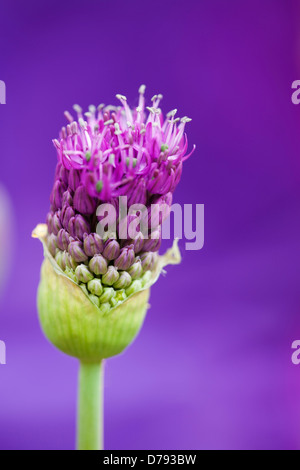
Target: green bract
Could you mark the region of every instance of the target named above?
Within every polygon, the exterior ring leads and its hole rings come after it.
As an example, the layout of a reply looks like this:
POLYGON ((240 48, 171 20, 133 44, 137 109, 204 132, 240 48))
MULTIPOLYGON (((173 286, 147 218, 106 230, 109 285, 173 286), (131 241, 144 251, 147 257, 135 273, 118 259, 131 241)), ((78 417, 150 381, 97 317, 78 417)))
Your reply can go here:
POLYGON ((180 255, 176 241, 170 250, 163 256, 159 256, 154 270, 145 274, 141 279, 133 281, 130 287, 115 292, 113 288, 105 288, 100 298, 89 294, 84 283, 81 287, 74 278, 67 276, 68 270, 64 272, 50 253, 46 245, 47 226, 39 225, 33 233, 34 237, 40 239, 43 244, 45 258, 42 266, 40 283, 38 293, 38 307, 41 326, 47 338, 59 349, 65 353, 86 362, 95 362, 119 354, 134 340, 142 326, 147 311, 151 285, 155 283, 164 267, 169 264, 178 264, 180 260, 180 255), (114 295, 109 294, 111 289, 114 295))

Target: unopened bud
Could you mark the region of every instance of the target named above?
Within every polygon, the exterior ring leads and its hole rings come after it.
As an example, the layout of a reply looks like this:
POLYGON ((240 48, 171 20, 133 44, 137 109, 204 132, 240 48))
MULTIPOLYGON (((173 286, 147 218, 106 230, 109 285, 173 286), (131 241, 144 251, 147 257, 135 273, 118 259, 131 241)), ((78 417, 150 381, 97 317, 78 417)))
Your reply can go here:
POLYGON ((116 295, 116 291, 111 287, 107 287, 103 289, 103 293, 100 297, 100 303, 104 303, 109 302, 111 298, 112 298, 116 295))
POLYGON ((143 272, 142 264, 140 259, 139 259, 135 261, 135 262, 128 270, 128 272, 133 280, 139 279, 141 276, 143 272))
POLYGON ((80 183, 80 176, 78 171, 72 168, 71 167, 68 178, 68 183, 73 192, 74 192, 79 185, 80 183))
POLYGON ((76 215, 76 216, 70 219, 68 226, 68 230, 71 235, 72 236, 81 240, 83 239, 83 235, 90 232, 90 226, 83 216, 79 215, 76 215))
POLYGON ((115 267, 122 270, 126 270, 133 264, 135 257, 135 253, 132 245, 130 245, 130 246, 122 248, 120 254, 114 262, 115 267))
POLYGON ((82 283, 79 284, 80 287, 84 292, 87 296, 89 296, 89 292, 88 292, 86 284, 82 283))
POLYGON ((79 281, 78 280, 73 270, 67 267, 66 266, 65 273, 65 274, 77 284, 78 284, 79 281))
POLYGON ((132 281, 132 279, 129 273, 125 271, 123 271, 119 273, 120 276, 118 280, 114 283, 113 287, 116 289, 123 289, 128 288, 132 281))
POLYGON ((96 255, 90 260, 89 265, 89 267, 92 272, 97 275, 102 275, 107 273, 107 262, 105 258, 102 255, 98 254, 100 255, 96 255))
POLYGON ((71 207, 67 205, 63 207, 61 215, 61 218, 63 226, 68 231, 69 221, 74 217, 75 213, 72 207, 71 207))
POLYGON ((141 290, 143 286, 141 281, 139 280, 134 280, 130 286, 125 291, 127 296, 129 296, 141 290))
POLYGON ((76 190, 74 196, 74 207, 76 210, 82 214, 91 215, 94 211, 96 206, 95 202, 88 194, 85 187, 83 186, 79 186, 76 190))
POLYGON ((117 291, 115 297, 114 297, 110 299, 110 303, 112 307, 116 307, 117 306, 126 300, 127 297, 124 289, 117 291))
POLYGON ((67 255, 68 259, 67 264, 68 266, 75 271, 76 267, 77 269, 78 264, 68 252, 67 255))
POLYGON ((76 276, 80 282, 87 283, 93 279, 94 277, 92 273, 89 270, 83 263, 76 268, 75 273, 76 276))
POLYGON ((71 269, 71 265, 69 261, 70 258, 71 260, 70 254, 65 251, 63 251, 62 254, 62 259, 61 257, 62 263, 62 269, 65 270, 67 268, 71 269))
POLYGON ((91 257, 97 254, 98 254, 102 253, 103 249, 103 242, 101 238, 98 234, 94 233, 93 234, 87 235, 84 239, 84 250, 87 256, 91 257))
POLYGON ((145 241, 143 248, 143 251, 148 252, 146 251, 150 251, 154 252, 158 251, 161 245, 161 233, 159 229, 152 233, 150 238, 146 240, 145 241))
POLYGON ((115 240, 114 239, 110 239, 105 243, 103 251, 103 256, 110 261, 115 259, 119 256, 120 252, 120 247, 119 243, 115 240))
POLYGON ((67 231, 63 229, 62 229, 58 232, 57 239, 57 244, 58 248, 62 250, 62 251, 67 250, 70 242, 70 237, 67 231))
POLYGON ((53 213, 51 212, 50 211, 47 215, 46 222, 48 229, 48 234, 51 234, 53 231, 52 227, 53 213))
POLYGON ((141 254, 141 256, 140 257, 143 270, 143 271, 147 271, 151 269, 153 265, 153 261, 154 257, 152 252, 148 252, 141 254))
POLYGON ((152 278, 152 274, 151 271, 146 271, 142 277, 142 279, 141 279, 143 287, 148 286, 150 283, 152 278))
POLYGON ((102 276, 102 283, 106 285, 111 286, 119 279, 119 274, 115 267, 113 266, 109 266, 106 274, 102 276))
POLYGON ((100 306, 99 297, 95 296, 97 295, 90 294, 89 297, 92 302, 98 307, 100 306))
POLYGON ((57 235, 59 231, 62 227, 60 219, 61 212, 59 211, 58 211, 53 215, 52 222, 52 230, 55 235, 57 235))
POLYGON ((103 292, 103 289, 102 284, 100 279, 96 278, 90 281, 89 281, 87 286, 89 291, 94 295, 99 297, 103 292))
POLYGON ((47 241, 47 245, 50 252, 53 257, 55 257, 57 248, 57 237, 53 234, 52 234, 48 236, 47 241))
POLYGON ((76 262, 82 262, 87 260, 88 258, 83 249, 83 245, 82 242, 78 241, 74 241, 70 243, 68 249, 69 253, 73 258, 76 262))
POLYGON ((100 309, 101 313, 106 314, 110 312, 111 308, 111 307, 110 303, 107 302, 105 303, 100 304, 100 309))
POLYGON ((135 254, 137 254, 142 250, 144 243, 144 237, 142 233, 140 232, 138 232, 135 238, 131 240, 126 241, 123 246, 125 247, 131 245, 132 245, 134 250, 135 254))
POLYGON ((60 209, 62 206, 62 198, 64 191, 65 193, 66 188, 65 184, 59 180, 56 180, 50 197, 50 201, 55 210, 60 209))
POLYGON ((64 270, 66 266, 63 265, 63 261, 62 257, 63 253, 62 251, 57 251, 55 258, 56 262, 60 268, 64 271, 64 270))
POLYGON ((62 207, 67 206, 72 206, 73 202, 73 199, 70 190, 68 190, 64 192, 62 199, 62 207))

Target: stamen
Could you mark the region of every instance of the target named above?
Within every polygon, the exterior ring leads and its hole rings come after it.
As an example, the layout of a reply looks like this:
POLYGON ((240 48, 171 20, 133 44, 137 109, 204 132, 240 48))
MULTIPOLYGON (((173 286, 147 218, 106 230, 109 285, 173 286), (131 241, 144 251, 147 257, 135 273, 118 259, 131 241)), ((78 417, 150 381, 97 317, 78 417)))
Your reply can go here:
POLYGON ((95 114, 96 111, 96 107, 94 105, 90 105, 88 108, 90 113, 95 114))
POLYGON ((75 111, 76 112, 79 114, 80 114, 82 113, 82 109, 80 105, 76 104, 75 105, 74 103, 73 108, 75 111))
POLYGON ((64 115, 66 118, 70 123, 74 121, 74 120, 73 116, 68 112, 70 111, 66 111, 65 110, 64 115))
POLYGON ((119 94, 117 94, 116 97, 118 99, 122 101, 122 100, 127 101, 127 100, 126 96, 119 94))
POLYGON ((80 127, 85 130, 86 130, 87 126, 87 122, 86 121, 85 122, 83 118, 79 118, 78 122, 79 122, 80 127))
POLYGON ((104 122, 104 126, 106 126, 110 125, 114 123, 114 120, 112 119, 110 119, 104 122))
POLYGON ((181 122, 183 123, 187 123, 191 121, 192 121, 192 119, 187 117, 188 116, 183 116, 185 117, 181 118, 181 122))
POLYGON ((166 116, 169 118, 170 117, 174 117, 176 115, 177 111, 177 109, 175 109, 171 110, 170 112, 168 112, 166 116))
POLYGON ((121 131, 118 123, 116 123, 114 124, 115 130, 115 135, 119 135, 122 134, 122 131, 121 131))

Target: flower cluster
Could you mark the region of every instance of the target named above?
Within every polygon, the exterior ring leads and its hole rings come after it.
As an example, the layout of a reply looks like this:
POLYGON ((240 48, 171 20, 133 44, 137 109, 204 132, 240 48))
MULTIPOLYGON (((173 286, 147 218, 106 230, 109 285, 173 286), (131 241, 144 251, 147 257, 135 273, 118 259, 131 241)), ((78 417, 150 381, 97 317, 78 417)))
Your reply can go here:
POLYGON ((162 96, 158 94, 152 98, 152 106, 145 108, 145 86, 141 86, 139 92, 139 104, 134 110, 129 107, 125 96, 117 94, 122 106, 90 106, 88 112, 83 114, 78 104, 73 107, 77 113, 77 120, 68 112, 64 112, 69 124, 61 129, 60 138, 53 141, 57 150, 58 158, 54 185, 50 199, 51 205, 47 220, 48 231, 47 240, 48 249, 62 270, 75 282, 80 285, 95 304, 103 311, 107 311, 123 302, 129 295, 141 290, 155 264, 156 255, 161 243, 161 223, 168 213, 160 214, 159 209, 155 218, 149 208, 154 205, 159 207, 171 206, 173 193, 181 177, 183 162, 190 156, 186 154, 188 143, 184 131, 188 118, 175 118, 176 110, 171 111, 164 120, 159 104, 162 96), (155 234, 149 232, 147 239, 138 230, 135 237, 120 237, 122 221, 118 218, 115 233, 109 234, 103 239, 97 232, 97 225, 100 220, 97 216, 97 207, 104 203, 111 203, 118 213, 120 196, 127 197, 128 205, 142 204, 150 210, 147 214, 151 227, 155 229, 155 234))

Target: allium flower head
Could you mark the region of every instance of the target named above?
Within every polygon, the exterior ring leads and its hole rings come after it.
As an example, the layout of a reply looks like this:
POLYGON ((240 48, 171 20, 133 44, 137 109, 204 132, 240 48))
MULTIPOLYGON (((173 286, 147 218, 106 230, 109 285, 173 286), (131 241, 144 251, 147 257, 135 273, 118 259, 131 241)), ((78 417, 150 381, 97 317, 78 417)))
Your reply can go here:
MULTIPOLYGON (((44 242, 46 261, 42 273, 39 298, 40 319, 47 336, 62 350, 82 359, 104 358, 121 352, 131 341, 141 326, 147 307, 149 288, 156 280, 163 266, 171 262, 178 262, 180 257, 176 246, 165 258, 157 255, 161 242, 161 224, 168 215, 174 191, 181 177, 183 162, 190 156, 187 152, 188 144, 184 129, 189 118, 175 119, 176 110, 169 112, 164 120, 159 104, 163 96, 155 95, 152 99, 152 105, 146 108, 144 99, 145 86, 140 86, 138 106, 134 109, 129 108, 125 95, 116 95, 121 106, 91 106, 85 114, 78 105, 74 106, 77 116, 77 120, 68 112, 64 112, 69 124, 62 128, 59 139, 53 141, 57 151, 58 158, 53 189, 50 198, 50 211, 47 217, 47 227, 40 226, 34 234, 44 242), (145 235, 137 231, 134 236, 125 229, 124 238, 124 220, 119 215, 119 196, 127 198, 128 206, 141 203, 145 209, 142 219, 154 229, 145 235), (97 227, 104 222, 97 209, 104 204, 110 204, 115 210, 110 222, 115 222, 115 232, 106 232, 105 237, 100 237, 97 227), (73 325, 65 330, 56 328, 61 318, 73 325), (91 338, 86 332, 80 340, 75 324, 81 329, 91 329, 91 338), (100 329, 100 337, 95 340, 95 330, 100 329), (150 210, 153 204, 158 209, 154 213, 150 210), (55 307, 49 309, 50 300, 55 307), (81 310, 84 304, 87 314, 81 310), (68 315, 72 311, 73 320, 68 315)), ((128 219, 133 222, 136 216, 130 215, 128 219)))
POLYGON ((73 195, 73 208, 80 213, 88 215, 93 214, 97 200, 105 202, 122 195, 128 195, 129 204, 139 203, 148 204, 155 195, 163 196, 174 192, 181 175, 183 162, 188 158, 187 151, 188 143, 184 130, 189 118, 175 118, 176 110, 171 111, 164 119, 159 105, 163 95, 155 95, 152 99, 152 106, 146 107, 144 95, 145 86, 141 86, 139 92, 139 103, 135 109, 130 109, 125 96, 116 95, 122 106, 90 106, 88 112, 84 113, 78 104, 74 106, 77 116, 77 120, 68 112, 64 112, 69 124, 61 129, 60 138, 53 141, 57 150, 58 160, 56 179, 51 198, 53 210, 57 210, 62 204, 64 200, 70 202, 73 195))

